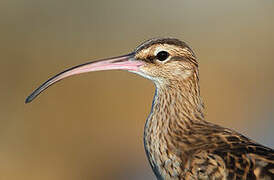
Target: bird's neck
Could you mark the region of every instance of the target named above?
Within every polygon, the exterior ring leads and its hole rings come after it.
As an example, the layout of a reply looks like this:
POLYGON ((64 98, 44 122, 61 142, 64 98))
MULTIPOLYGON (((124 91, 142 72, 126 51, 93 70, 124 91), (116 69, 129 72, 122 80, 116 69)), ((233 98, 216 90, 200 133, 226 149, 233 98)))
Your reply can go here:
MULTIPOLYGON (((191 136, 192 132, 191 131, 193 124, 200 123, 204 123, 204 108, 203 103, 200 97, 200 93, 198 81, 198 76, 192 76, 185 80, 179 81, 175 81, 164 84, 156 84, 156 90, 152 107, 151 112, 146 122, 144 136, 144 143, 147 155, 149 159, 150 163, 156 174, 160 172, 158 165, 166 161, 160 158, 162 158, 164 154, 171 150, 173 152, 173 156, 172 153, 168 155, 175 160, 177 156, 181 156, 183 154, 176 154, 176 148, 178 139, 180 139, 180 144, 184 143, 183 137, 186 137, 186 143, 185 145, 187 150, 187 137, 191 136)), ((177 162, 180 164, 181 162, 177 162)))
POLYGON ((150 115, 147 120, 146 124, 146 128, 150 134, 157 129, 165 131, 167 130, 172 131, 186 131, 190 130, 192 124, 195 123, 204 122, 204 106, 200 94, 199 82, 198 77, 193 75, 187 79, 179 81, 171 81, 165 84, 156 84, 156 89, 152 107, 150 115))

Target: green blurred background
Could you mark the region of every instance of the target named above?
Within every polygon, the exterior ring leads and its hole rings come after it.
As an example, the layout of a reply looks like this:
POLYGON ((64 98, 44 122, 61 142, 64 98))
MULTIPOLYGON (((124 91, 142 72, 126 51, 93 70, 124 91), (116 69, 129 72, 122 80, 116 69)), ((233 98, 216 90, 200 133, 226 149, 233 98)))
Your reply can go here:
POLYGON ((138 45, 149 38, 172 36, 186 41, 195 51, 200 63, 201 90, 207 111, 207 119, 215 123, 232 128, 270 147, 274 147, 274 58, 274 2, 270 0, 260 1, 256 0, 228 1, 192 1, 176 0, 170 1, 158 0, 150 1, 142 0, 136 1, 118 0, 114 1, 68 0, 1 0, 0 5, 0 63, 1 67, 0 76, 0 180, 51 180, 134 179, 155 179, 146 159, 142 141, 144 121, 149 113, 155 87, 151 82, 136 75, 120 71, 98 72, 80 75, 65 80, 50 88, 31 104, 24 104, 25 97, 40 84, 51 76, 67 68, 90 60, 120 55, 130 52, 138 45))

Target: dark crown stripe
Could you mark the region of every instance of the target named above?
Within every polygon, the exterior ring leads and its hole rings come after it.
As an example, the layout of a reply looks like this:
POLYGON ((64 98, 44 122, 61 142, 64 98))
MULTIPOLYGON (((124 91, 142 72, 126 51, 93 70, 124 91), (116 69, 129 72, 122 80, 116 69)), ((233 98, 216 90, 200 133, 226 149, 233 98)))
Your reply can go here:
POLYGON ((192 51, 191 49, 186 43, 179 40, 175 38, 153 38, 155 39, 151 39, 146 41, 137 47, 135 50, 136 53, 153 45, 158 44, 168 44, 182 47, 183 48, 187 47, 190 51, 192 51))

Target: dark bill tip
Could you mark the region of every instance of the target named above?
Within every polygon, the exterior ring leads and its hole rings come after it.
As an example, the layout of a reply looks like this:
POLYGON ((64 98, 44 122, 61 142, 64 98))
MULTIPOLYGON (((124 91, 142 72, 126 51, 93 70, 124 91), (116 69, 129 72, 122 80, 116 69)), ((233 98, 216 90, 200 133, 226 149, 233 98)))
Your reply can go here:
POLYGON ((33 100, 33 96, 29 95, 25 100, 25 104, 26 104, 32 101, 33 100))

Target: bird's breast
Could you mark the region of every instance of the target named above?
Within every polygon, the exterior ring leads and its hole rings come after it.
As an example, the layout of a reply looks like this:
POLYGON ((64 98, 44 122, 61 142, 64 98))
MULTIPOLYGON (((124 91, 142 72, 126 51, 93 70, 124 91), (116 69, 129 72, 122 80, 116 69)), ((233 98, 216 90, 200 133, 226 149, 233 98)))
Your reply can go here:
POLYGON ((182 165, 181 159, 177 154, 172 151, 170 137, 168 137, 168 132, 164 129, 166 128, 165 126, 160 119, 156 120, 155 117, 149 117, 147 120, 145 128, 144 139, 144 144, 147 156, 151 166, 158 179, 179 179, 181 172, 182 174, 181 163, 182 165))

